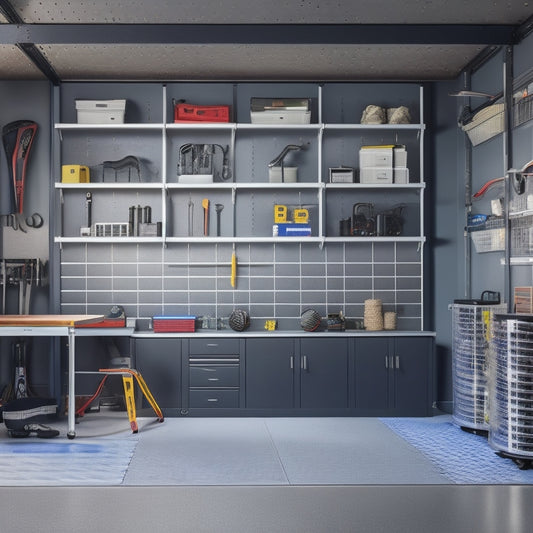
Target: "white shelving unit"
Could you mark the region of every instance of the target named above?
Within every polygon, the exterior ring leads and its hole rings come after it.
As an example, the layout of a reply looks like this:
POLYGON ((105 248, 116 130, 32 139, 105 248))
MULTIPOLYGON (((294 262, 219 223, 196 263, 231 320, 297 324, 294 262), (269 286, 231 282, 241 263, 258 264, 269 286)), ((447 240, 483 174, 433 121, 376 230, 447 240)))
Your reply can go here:
POLYGON ((424 174, 423 88, 418 89, 420 123, 374 125, 324 121, 329 98, 327 86, 317 86, 318 123, 289 125, 253 124, 245 122, 188 124, 167 122, 170 92, 166 85, 161 85, 162 119, 151 123, 99 124, 79 124, 59 121, 55 125, 59 148, 54 187, 59 216, 54 240, 61 250, 61 306, 72 311, 80 306, 86 311, 104 306, 89 288, 92 270, 114 273, 102 275, 116 299, 131 299, 132 313, 140 317, 164 312, 185 307, 188 312, 195 314, 194 287, 194 257, 197 252, 211 257, 216 283, 208 289, 216 293, 214 306, 229 308, 241 305, 251 308, 274 307, 279 310, 279 297, 270 302, 267 293, 284 294, 281 279, 285 268, 298 287, 297 301, 286 304, 288 310, 275 315, 285 318, 298 318, 298 309, 321 303, 306 295, 307 279, 314 268, 323 273, 317 276, 318 290, 325 294, 322 306, 327 307, 332 300, 340 306, 350 305, 345 296, 332 298, 339 291, 353 296, 360 291, 361 297, 379 295, 379 272, 392 263, 391 273, 382 277, 394 279, 394 287, 382 289, 401 294, 403 281, 417 296, 406 296, 405 306, 416 308, 408 322, 418 324, 414 329, 423 329, 423 314, 424 174), (356 160, 357 142, 369 135, 373 140, 376 135, 398 141, 398 136, 409 135, 418 146, 417 162, 410 164, 416 182, 396 184, 327 183, 326 169, 335 156, 325 150, 341 138, 354 147, 354 164, 356 160), (62 184, 58 175, 62 163, 72 164, 63 145, 69 135, 80 136, 88 151, 97 151, 98 136, 103 136, 109 144, 120 146, 122 134, 141 144, 144 134, 157 161, 157 171, 148 182, 94 182, 83 184, 62 184), (330 204, 345 203, 344 210, 356 199, 376 196, 390 202, 407 195, 415 199, 410 216, 410 230, 406 235, 361 237, 339 236, 333 223, 342 215, 330 204), (88 237, 75 235, 83 196, 88 190, 103 202, 110 216, 120 209, 124 219, 128 214, 123 202, 153 204, 154 217, 161 217, 162 237, 88 237), (177 183, 173 155, 182 140, 189 136, 211 142, 213 137, 229 146, 231 181, 197 184, 177 183), (296 183, 269 183, 267 169, 259 156, 263 140, 273 138, 283 145, 301 139, 312 144, 304 153, 308 160, 305 175, 296 183), (309 237, 273 237, 264 221, 265 208, 276 203, 315 205, 313 235, 309 237), (199 199, 212 196, 210 235, 204 236, 196 229, 191 236, 184 230, 186 202, 194 197, 196 206, 195 221, 202 216, 199 199), (118 262, 130 271, 132 262, 142 266, 144 253, 156 258, 152 265, 157 274, 145 278, 138 268, 132 276, 136 286, 122 293, 115 272, 118 262), (237 256, 244 256, 246 289, 229 287, 222 279, 232 253, 237 248, 237 256), (186 302, 166 303, 165 285, 172 280, 189 294, 186 302), (191 260, 185 277, 168 273, 170 264, 176 264, 174 255, 184 254, 191 260), (224 231, 218 236, 214 235, 214 203, 223 202, 224 231), (140 301, 144 281, 154 278, 154 304, 145 305, 140 301), (265 301, 254 301, 255 279, 262 279, 268 287, 265 291, 265 301), (70 301, 81 282, 80 270, 89 281, 84 286, 85 301, 70 301), (353 246, 362 246, 371 257, 368 261, 350 257, 353 246), (254 147, 250 156, 254 175, 248 176, 242 165, 249 146, 254 147), (373 283, 364 289, 352 289, 345 283, 368 286, 359 273, 368 270, 373 283), (310 262, 306 257, 315 255, 308 246, 315 247, 322 259, 310 262), (334 265, 341 274, 328 274, 328 265, 334 265), (279 258, 284 254, 290 256, 297 253, 296 261, 279 258), (104 259, 92 258, 94 247, 104 259), (415 252, 404 252, 402 247, 415 246, 415 252), (265 281, 270 277, 276 278, 272 287, 265 281), (262 269, 269 271, 263 276, 254 272, 262 269), (121 259, 121 255, 134 257, 134 261, 121 259), (342 256, 342 261, 332 261, 333 256, 342 256), (410 271, 404 278, 397 272, 410 271), (108 246, 109 254, 98 245, 108 246), (268 257, 266 262, 254 257, 268 257), (330 246, 329 257, 325 249, 330 246))

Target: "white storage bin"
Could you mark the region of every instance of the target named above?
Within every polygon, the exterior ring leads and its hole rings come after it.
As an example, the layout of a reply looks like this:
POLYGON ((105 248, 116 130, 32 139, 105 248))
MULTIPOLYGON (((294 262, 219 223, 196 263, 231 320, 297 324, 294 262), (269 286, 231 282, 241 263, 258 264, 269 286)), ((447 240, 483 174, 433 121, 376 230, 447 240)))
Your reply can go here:
POLYGON ((311 117, 311 111, 290 110, 276 111, 267 110, 258 112, 254 111, 251 111, 251 124, 309 124, 311 117))
POLYGON ((395 167, 393 173, 393 179, 394 183, 399 184, 408 184, 409 182, 409 169, 404 167, 395 167))
POLYGON ((269 182, 274 183, 278 183, 282 182, 289 183, 296 183, 297 181, 298 167, 283 167, 283 181, 282 178, 282 170, 281 166, 275 166, 270 168, 269 169, 269 182))
POLYGON ((393 171, 392 167, 388 168, 372 167, 374 168, 360 168, 360 183, 366 184, 385 183, 393 183, 393 171))
POLYGON ((393 157, 394 157, 394 161, 393 163, 394 167, 407 167, 407 151, 405 147, 403 146, 399 146, 394 148, 393 157))
POLYGON ((392 170, 393 162, 393 146, 379 147, 375 147, 363 147, 360 149, 359 156, 360 169, 367 168, 384 167, 390 167, 392 170))
POLYGON ((120 100, 76 100, 77 120, 78 124, 97 124, 124 123, 126 100, 122 99, 120 100))

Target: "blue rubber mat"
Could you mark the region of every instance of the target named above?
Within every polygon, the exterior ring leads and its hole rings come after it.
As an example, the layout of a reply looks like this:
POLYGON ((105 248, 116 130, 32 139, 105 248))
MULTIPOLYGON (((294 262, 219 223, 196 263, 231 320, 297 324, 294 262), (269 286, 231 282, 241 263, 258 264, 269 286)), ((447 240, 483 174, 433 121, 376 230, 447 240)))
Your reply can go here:
POLYGON ((454 424, 449 416, 429 418, 381 418, 383 423, 401 437, 424 454, 440 469, 441 473, 455 483, 460 484, 533 484, 533 469, 527 470, 520 470, 512 460, 498 456, 489 445, 486 437, 466 432, 454 424))
POLYGON ((137 444, 137 439, 101 439, 93 439, 89 442, 59 442, 51 440, 14 440, 7 442, 0 442, 0 486, 60 486, 83 485, 121 485, 137 444))

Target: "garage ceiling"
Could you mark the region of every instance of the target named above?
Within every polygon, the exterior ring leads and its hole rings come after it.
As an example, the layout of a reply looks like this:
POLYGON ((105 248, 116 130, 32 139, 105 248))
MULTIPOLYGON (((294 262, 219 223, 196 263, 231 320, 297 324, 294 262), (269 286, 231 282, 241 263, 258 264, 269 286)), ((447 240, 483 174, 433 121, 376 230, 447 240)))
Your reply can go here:
POLYGON ((108 0, 78 1, 0 0, 0 79, 50 79, 54 81, 113 80, 304 80, 342 81, 373 80, 423 81, 455 79, 468 64, 506 44, 513 44, 533 28, 533 1, 455 0, 302 0, 279 2, 260 0, 108 0))

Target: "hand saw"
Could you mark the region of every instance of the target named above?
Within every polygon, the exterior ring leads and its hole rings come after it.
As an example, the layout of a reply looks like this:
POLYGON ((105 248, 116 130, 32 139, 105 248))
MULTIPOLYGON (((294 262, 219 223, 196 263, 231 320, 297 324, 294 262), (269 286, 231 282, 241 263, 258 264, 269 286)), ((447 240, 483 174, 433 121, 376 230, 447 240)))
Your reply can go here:
POLYGON ((23 214, 24 187, 28 160, 32 144, 37 131, 38 126, 35 122, 27 120, 18 120, 5 125, 2 131, 3 143, 7 158, 8 168, 13 180, 11 190, 15 208, 12 212, 23 214))

